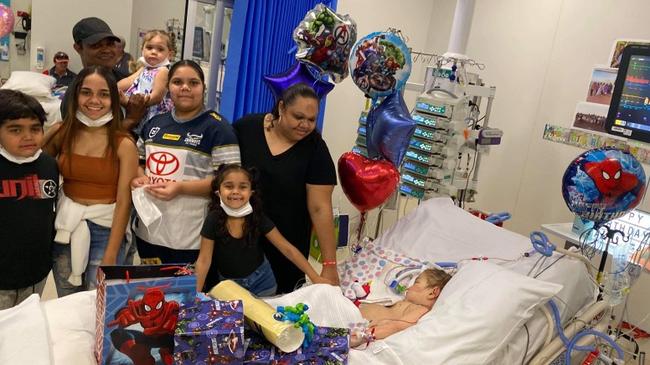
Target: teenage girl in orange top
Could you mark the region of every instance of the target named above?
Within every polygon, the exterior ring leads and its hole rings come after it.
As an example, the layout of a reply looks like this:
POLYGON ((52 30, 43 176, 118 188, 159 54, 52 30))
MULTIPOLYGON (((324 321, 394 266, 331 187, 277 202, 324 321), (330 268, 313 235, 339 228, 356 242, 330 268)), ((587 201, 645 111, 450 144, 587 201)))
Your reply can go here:
POLYGON ((96 286, 96 272, 99 265, 110 265, 123 264, 126 252, 124 238, 131 207, 130 181, 137 175, 138 160, 136 145, 122 128, 122 117, 116 80, 110 70, 101 66, 92 66, 82 70, 71 87, 73 96, 63 122, 53 125, 46 137, 45 150, 51 155, 56 157, 63 180, 63 194, 84 211, 93 211, 89 208, 109 208, 109 216, 98 219, 84 219, 90 234, 90 252, 86 254, 88 264, 80 286, 71 284, 71 245, 54 242, 53 271, 58 294, 62 296, 83 290, 91 289, 96 286))

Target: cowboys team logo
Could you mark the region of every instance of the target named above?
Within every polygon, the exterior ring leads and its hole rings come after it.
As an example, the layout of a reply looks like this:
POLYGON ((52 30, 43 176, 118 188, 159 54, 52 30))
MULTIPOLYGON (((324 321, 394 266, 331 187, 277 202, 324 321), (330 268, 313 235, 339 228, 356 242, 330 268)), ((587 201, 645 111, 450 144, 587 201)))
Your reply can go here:
POLYGON ((39 181, 41 193, 44 197, 50 198, 54 198, 56 196, 57 190, 57 183, 52 180, 44 180, 46 181, 40 180, 42 181, 39 181))
POLYGON ((146 164, 149 171, 153 174, 160 176, 165 176, 173 174, 179 169, 180 163, 177 157, 172 154, 168 152, 162 151, 158 151, 150 154, 147 159, 146 164))
POLYGON ((184 138, 184 142, 186 145, 190 145, 195 147, 199 145, 200 144, 203 137, 203 134, 192 134, 188 132, 185 139, 184 138))
POLYGON ((154 127, 150 129, 149 134, 148 133, 149 138, 152 138, 160 131, 160 127, 154 127))

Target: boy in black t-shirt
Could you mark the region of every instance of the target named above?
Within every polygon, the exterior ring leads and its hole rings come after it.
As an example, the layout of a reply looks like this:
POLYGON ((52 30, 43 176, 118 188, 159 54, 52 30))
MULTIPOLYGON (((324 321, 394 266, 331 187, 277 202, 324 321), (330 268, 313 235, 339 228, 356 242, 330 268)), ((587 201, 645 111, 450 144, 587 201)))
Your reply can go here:
POLYGON ((54 210, 58 188, 58 171, 56 161, 51 157, 41 152, 43 137, 43 125, 47 117, 40 104, 32 97, 15 90, 0 90, 0 310, 13 307, 34 293, 41 294, 52 264, 51 253, 51 244, 53 237, 54 210))

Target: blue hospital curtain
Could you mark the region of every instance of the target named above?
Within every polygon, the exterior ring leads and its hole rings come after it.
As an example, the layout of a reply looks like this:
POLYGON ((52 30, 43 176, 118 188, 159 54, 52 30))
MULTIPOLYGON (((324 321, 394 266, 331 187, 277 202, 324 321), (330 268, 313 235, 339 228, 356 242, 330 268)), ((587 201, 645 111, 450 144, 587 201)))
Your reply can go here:
MULTIPOLYGON (((277 74, 287 70, 295 61, 295 51, 291 52, 295 45, 292 36, 293 30, 302 20, 307 12, 320 2, 336 10, 337 0, 326 1, 308 0, 235 0, 232 19, 225 71, 224 85, 220 111, 229 121, 234 121, 248 113, 258 113, 270 111, 275 101, 271 92, 263 81, 263 76, 277 74)), ((320 106, 318 129, 321 130, 325 103, 324 99, 320 106)))

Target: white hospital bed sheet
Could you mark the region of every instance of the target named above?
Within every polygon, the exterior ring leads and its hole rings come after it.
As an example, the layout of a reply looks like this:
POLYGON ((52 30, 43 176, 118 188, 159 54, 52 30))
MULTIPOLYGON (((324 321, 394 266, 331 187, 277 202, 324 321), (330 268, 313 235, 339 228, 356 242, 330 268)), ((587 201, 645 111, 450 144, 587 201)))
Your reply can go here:
POLYGON ((61 298, 41 302, 42 309, 47 321, 53 365, 95 365, 96 361, 93 354, 95 342, 95 314, 96 290, 77 293, 61 298))
POLYGON ((526 250, 532 248, 528 238, 518 234, 496 226, 480 219, 454 205, 452 200, 448 198, 436 198, 422 202, 415 211, 402 218, 379 238, 374 241, 375 245, 401 252, 410 257, 438 261, 457 261, 474 256, 496 257, 508 259, 518 258, 526 250))

